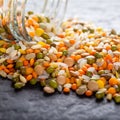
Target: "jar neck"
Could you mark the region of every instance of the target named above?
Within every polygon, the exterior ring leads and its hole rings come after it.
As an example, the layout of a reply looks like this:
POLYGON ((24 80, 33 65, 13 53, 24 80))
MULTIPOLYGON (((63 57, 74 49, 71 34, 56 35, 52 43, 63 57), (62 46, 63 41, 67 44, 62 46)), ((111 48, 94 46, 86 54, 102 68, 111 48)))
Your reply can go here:
POLYGON ((27 32, 25 28, 25 7, 27 0, 12 0, 11 4, 10 13, 10 23, 9 25, 11 26, 9 26, 12 33, 12 34, 16 39, 16 40, 20 41, 18 40, 25 40, 23 39, 28 40, 29 36, 28 37, 27 32))
MULTIPOLYGON (((0 9, 5 9, 4 10, 4 11, 2 10, 3 14, 2 12, 3 18, 7 17, 7 23, 6 25, 9 29, 11 33, 14 37, 15 39, 19 41, 20 40, 24 40, 31 41, 31 37, 29 36, 26 28, 25 23, 26 8, 28 4, 27 5, 28 0, 0 0, 0 9)), ((66 11, 68 0, 44 0, 44 3, 40 12, 40 14, 43 14, 53 20, 55 20, 59 19, 61 21, 64 17, 66 11)))

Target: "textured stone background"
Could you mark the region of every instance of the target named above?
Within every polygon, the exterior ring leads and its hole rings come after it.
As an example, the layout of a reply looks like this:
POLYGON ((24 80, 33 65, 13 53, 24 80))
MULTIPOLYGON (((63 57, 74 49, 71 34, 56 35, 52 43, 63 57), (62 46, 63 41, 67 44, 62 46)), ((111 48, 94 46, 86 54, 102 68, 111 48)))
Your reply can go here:
MULTIPOLYGON (((120 114, 119 116, 120 106, 118 105, 117 105, 113 102, 102 101, 100 102, 97 101, 93 98, 86 98, 82 97, 82 98, 75 95, 75 93, 71 92, 70 95, 59 94, 57 93, 53 95, 48 96, 44 95, 40 88, 38 86, 32 87, 29 86, 24 89, 20 91, 14 91, 14 90, 11 86, 11 82, 8 80, 0 78, 0 120, 53 120, 120 120, 120 114)), ((69 0, 70 2, 67 13, 66 17, 70 17, 76 15, 80 17, 80 19, 88 21, 93 21, 97 26, 101 25, 106 28, 114 28, 120 31, 120 26, 119 28, 120 22, 119 20, 120 16, 120 1, 118 0, 69 0)))
POLYGON ((94 22, 93 23, 98 26, 102 26, 107 29, 113 28, 119 31, 120 33, 120 1, 118 0, 68 0, 69 2, 69 4, 67 12, 66 17, 70 17, 76 15, 74 16, 78 17, 82 20, 94 22))

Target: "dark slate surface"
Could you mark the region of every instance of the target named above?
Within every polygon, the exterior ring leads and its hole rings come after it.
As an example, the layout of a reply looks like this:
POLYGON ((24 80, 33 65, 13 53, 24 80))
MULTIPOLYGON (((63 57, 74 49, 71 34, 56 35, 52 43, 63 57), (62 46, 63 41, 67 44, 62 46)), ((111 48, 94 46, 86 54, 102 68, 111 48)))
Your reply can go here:
POLYGON ((0 82, 0 120, 49 120, 120 120, 120 115, 119 110, 120 112, 120 106, 115 104, 114 102, 107 102, 106 100, 100 101, 96 101, 95 98, 92 98, 80 97, 76 95, 72 91, 70 95, 59 94, 57 93, 53 95, 45 95, 38 86, 32 87, 28 86, 24 89, 20 91, 16 91, 11 87, 11 83, 9 80, 1 79, 0 82))
MULTIPOLYGON (((53 95, 48 96, 43 94, 41 90, 38 86, 32 87, 28 86, 24 89, 20 91, 16 91, 11 87, 11 83, 9 80, 1 79, 0 77, 0 120, 53 120, 120 120, 120 105, 117 105, 113 102, 107 102, 106 100, 99 102, 96 101, 95 98, 85 98, 83 97, 81 98, 75 95, 75 93, 71 92, 70 95, 59 94, 57 93, 53 95)), ((78 16, 83 20, 89 21, 88 20, 95 22, 95 24, 100 25, 101 25, 106 28, 114 28, 120 30, 120 26, 119 28, 120 23, 119 18, 120 20, 120 1, 118 0, 70 0, 70 4, 68 8, 67 14, 67 18, 68 17, 75 14, 78 16)))

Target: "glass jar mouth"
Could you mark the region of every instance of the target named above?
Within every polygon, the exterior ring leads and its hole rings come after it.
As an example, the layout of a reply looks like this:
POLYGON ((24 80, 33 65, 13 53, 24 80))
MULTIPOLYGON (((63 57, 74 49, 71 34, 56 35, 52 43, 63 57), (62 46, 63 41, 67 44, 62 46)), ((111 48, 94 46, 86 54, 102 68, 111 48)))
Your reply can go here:
MULTIPOLYGON (((39 4, 38 5, 38 0, 31 1, 27 0, 3 0, 5 1, 1 0, 0 3, 0 7, 5 8, 7 7, 7 9, 3 11, 3 9, 1 9, 2 14, 4 18, 7 17, 7 23, 6 25, 10 32, 8 33, 12 35, 17 41, 21 40, 25 40, 30 41, 32 40, 28 33, 25 23, 26 21, 26 14, 31 11, 32 13, 32 10, 35 11, 36 14, 38 10, 38 14, 45 16, 51 19, 51 20, 55 20, 55 21, 59 20, 60 21, 64 18, 67 6, 68 0, 44 0, 39 4)), ((4 26, 1 27, 5 28, 4 26)))
MULTIPOLYGON (((51 20, 49 21, 52 21, 59 26, 61 22, 64 18, 66 12, 68 1, 69 0, 44 0, 44 3, 42 3, 41 9, 36 10, 34 13, 37 13, 38 15, 47 17, 51 20), (40 12, 37 12, 38 11, 40 12)), ((29 7, 29 0, 24 0, 25 2, 23 9, 24 7, 24 12, 22 12, 23 14, 22 13, 22 18, 23 22, 22 20, 22 25, 24 33, 24 36, 26 36, 25 40, 26 39, 29 41, 31 41, 31 38, 28 34, 28 32, 26 28, 24 23, 26 22, 24 20, 25 16, 26 11, 28 13, 29 8, 28 11, 26 7, 28 5, 29 7)), ((38 7, 36 6, 36 8, 40 8, 38 7)), ((34 2, 36 3, 35 0, 34 2)), ((34 7, 33 10, 34 12, 34 7)))

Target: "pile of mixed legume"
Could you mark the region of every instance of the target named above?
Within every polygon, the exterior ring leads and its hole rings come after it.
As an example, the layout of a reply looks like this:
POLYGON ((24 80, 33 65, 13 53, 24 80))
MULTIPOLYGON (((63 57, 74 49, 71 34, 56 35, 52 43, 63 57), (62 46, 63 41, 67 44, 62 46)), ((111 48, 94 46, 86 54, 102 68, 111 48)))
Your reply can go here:
POLYGON ((31 14, 27 16, 26 23, 26 27, 29 34, 32 38, 31 42, 22 41, 16 42, 15 41, 7 42, 3 40, 0 40, 0 76, 11 79, 14 84, 14 87, 17 89, 24 87, 28 83, 34 85, 39 82, 43 88, 44 92, 49 93, 53 93, 57 90, 60 92, 68 93, 72 90, 76 92, 76 94, 81 95, 85 95, 89 97, 94 94, 97 99, 101 99, 106 96, 107 100, 112 100, 113 97, 116 103, 120 103, 120 36, 113 30, 110 32, 106 31, 99 27, 96 27, 90 24, 83 22, 81 22, 75 19, 68 20, 62 23, 61 27, 58 28, 57 25, 53 24, 48 18, 41 16, 31 14))

